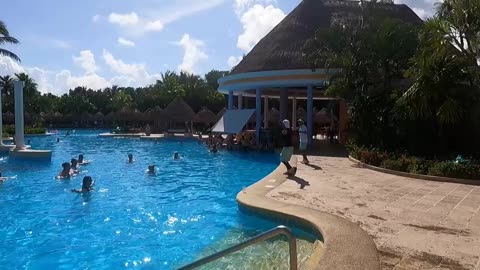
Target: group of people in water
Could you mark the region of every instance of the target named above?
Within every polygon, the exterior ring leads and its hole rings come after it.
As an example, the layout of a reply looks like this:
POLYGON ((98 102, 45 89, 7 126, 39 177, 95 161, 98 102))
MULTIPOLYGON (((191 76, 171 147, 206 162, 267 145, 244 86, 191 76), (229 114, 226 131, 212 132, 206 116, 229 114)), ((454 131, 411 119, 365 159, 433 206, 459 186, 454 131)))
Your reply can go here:
MULTIPOLYGON (((57 179, 69 179, 74 176, 78 175, 80 171, 80 166, 88 165, 90 161, 84 159, 84 155, 79 153, 78 159, 72 158, 70 162, 66 162, 62 163, 62 169, 57 176, 57 179)), ((73 189, 70 191, 77 193, 85 193, 89 192, 93 190, 94 182, 91 176, 84 176, 82 183, 82 189, 73 189)))

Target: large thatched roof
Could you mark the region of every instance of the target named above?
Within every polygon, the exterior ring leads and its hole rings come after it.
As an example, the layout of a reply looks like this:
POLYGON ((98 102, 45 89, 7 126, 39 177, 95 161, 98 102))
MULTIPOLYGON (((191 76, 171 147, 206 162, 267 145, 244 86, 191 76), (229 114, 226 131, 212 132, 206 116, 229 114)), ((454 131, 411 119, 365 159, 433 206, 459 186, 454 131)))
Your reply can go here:
POLYGON ((167 118, 170 121, 178 122, 193 121, 195 114, 193 110, 191 108, 182 98, 178 97, 176 97, 165 109, 164 111, 167 118))
MULTIPOLYGON (((328 28, 344 19, 359 15, 361 11, 361 7, 358 1, 320 0, 303 0, 300 4, 254 47, 232 71, 231 74, 236 74, 250 72, 277 70, 308 69, 312 68, 306 61, 302 53, 305 44, 315 37, 317 29, 328 28)), ((399 19, 412 24, 419 24, 423 21, 407 6, 402 4, 400 5, 378 3, 374 5, 374 9, 391 18, 399 19)))

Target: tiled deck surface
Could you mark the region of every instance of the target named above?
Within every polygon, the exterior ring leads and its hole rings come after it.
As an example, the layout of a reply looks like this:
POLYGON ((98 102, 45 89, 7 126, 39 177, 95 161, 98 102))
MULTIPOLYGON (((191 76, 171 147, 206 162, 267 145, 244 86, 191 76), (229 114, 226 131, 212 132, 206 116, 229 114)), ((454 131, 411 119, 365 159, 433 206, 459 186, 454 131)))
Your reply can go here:
POLYGON ((357 223, 373 237, 381 256, 382 269, 480 269, 480 186, 475 186, 413 179, 381 173, 359 167, 344 157, 332 157, 316 156, 310 158, 312 166, 299 165, 297 176, 268 193, 267 197, 293 204, 305 206, 338 215, 357 223), (303 180, 308 181, 309 185, 305 186, 303 180))

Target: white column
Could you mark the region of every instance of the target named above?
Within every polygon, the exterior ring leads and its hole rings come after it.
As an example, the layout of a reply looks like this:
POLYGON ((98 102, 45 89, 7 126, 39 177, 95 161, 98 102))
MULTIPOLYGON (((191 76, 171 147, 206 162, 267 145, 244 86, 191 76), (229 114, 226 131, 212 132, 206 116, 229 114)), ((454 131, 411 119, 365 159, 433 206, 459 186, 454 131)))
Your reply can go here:
POLYGON ((3 87, 0 86, 0 146, 3 146, 3 119, 2 102, 2 97, 3 87))
POLYGON ((24 112, 23 91, 24 83, 21 81, 14 81, 14 88, 15 110, 15 138, 16 146, 15 150, 21 150, 25 148, 24 141, 24 112))
POLYGON ((240 94, 238 96, 238 106, 237 106, 239 110, 243 109, 243 96, 244 95, 240 94))
POLYGON ((268 117, 269 105, 269 101, 268 96, 265 96, 264 99, 264 127, 265 129, 268 128, 268 117))
POLYGON ((297 102, 296 97, 293 97, 292 104, 292 122, 291 124, 292 128, 296 128, 297 122, 296 124, 297 120, 297 102))

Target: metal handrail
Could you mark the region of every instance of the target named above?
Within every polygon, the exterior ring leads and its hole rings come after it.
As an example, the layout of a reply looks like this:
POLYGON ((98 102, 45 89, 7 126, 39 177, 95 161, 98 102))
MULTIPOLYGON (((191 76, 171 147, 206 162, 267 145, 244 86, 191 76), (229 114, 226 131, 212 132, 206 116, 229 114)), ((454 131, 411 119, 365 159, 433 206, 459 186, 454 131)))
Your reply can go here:
POLYGON ((187 270, 196 268, 218 259, 245 248, 260 242, 270 239, 279 235, 284 235, 288 238, 289 246, 289 256, 290 270, 297 270, 297 256, 296 239, 292 232, 288 227, 284 226, 279 226, 270 230, 260 234, 250 239, 231 247, 215 253, 177 269, 178 270, 187 270))

